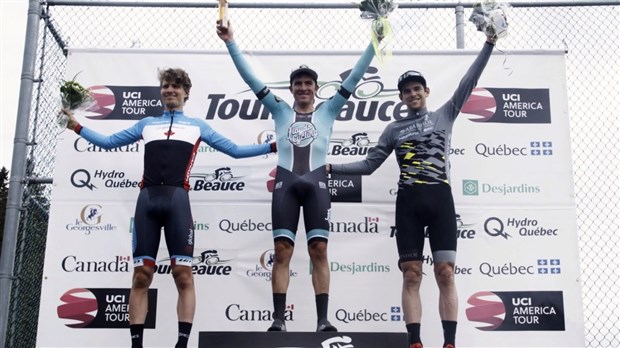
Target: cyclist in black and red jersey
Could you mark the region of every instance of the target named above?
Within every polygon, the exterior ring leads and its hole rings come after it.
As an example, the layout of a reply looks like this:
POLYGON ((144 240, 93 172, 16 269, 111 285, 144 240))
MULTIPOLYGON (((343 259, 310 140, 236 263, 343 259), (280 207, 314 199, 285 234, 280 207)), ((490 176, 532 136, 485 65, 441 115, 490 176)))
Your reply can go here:
POLYGON ((105 136, 79 124, 68 109, 61 110, 70 118, 67 127, 95 145, 108 149, 124 146, 141 140, 145 142, 144 170, 134 217, 133 246, 134 271, 129 303, 129 311, 132 348, 142 348, 144 324, 146 319, 148 302, 148 290, 153 278, 156 256, 160 241, 162 226, 171 261, 172 273, 178 292, 177 312, 179 324, 178 340, 174 348, 186 348, 195 312, 195 293, 192 270, 194 243, 194 229, 188 192, 190 171, 200 142, 204 141, 215 149, 236 158, 263 155, 275 151, 275 143, 255 145, 237 145, 216 132, 203 120, 186 116, 182 111, 192 85, 188 75, 183 69, 167 69, 159 72, 161 96, 165 109, 163 115, 144 118, 131 127, 109 136, 105 136))

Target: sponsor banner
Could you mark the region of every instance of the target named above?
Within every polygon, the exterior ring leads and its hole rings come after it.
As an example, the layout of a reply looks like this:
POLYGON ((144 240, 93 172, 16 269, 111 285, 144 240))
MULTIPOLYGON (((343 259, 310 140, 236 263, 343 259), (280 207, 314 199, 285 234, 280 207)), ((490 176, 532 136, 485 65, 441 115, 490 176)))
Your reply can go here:
POLYGON ((562 291, 516 292, 497 292, 483 291, 474 294, 468 298, 466 313, 468 320, 480 324, 476 328, 482 331, 565 331, 565 321, 562 291))
POLYGON ((319 333, 305 332, 291 332, 284 334, 268 332, 200 332, 199 337, 199 348, 228 348, 232 347, 241 348, 277 348, 281 347, 310 348, 376 348, 403 347, 407 345, 407 335, 403 333, 356 332, 319 333), (258 346, 256 342, 260 342, 258 346))
MULTIPOLYGON (((458 251, 455 269, 459 296, 459 343, 464 346, 495 347, 509 340, 523 347, 584 345, 581 300, 563 54, 518 52, 514 53, 510 73, 503 66, 504 55, 493 55, 475 90, 455 122, 450 153, 452 190, 455 198, 458 251), (504 313, 468 318, 469 298, 503 304, 504 313), (522 341, 512 339, 522 329, 529 333, 522 341), (496 324, 501 319, 495 330, 481 330, 490 321, 496 324)), ((96 289, 126 289, 132 283, 132 221, 142 173, 143 141, 112 150, 102 149, 67 131, 58 136, 58 149, 44 270, 38 346, 127 347, 129 333, 123 330, 75 330, 58 317, 59 298, 87 297, 86 304, 101 295, 96 289), (73 289, 89 289, 85 292, 65 294, 73 289)), ((201 142, 190 177, 195 253, 191 264, 197 291, 196 331, 242 332, 267 330, 272 318, 271 272, 274 260, 270 201, 275 183, 276 154, 236 160, 201 142)), ((218 132, 239 144, 271 143, 275 136, 272 117, 240 79, 221 78, 238 75, 226 52, 167 52, 143 50, 74 50, 68 55, 67 76, 80 72, 81 83, 94 88, 98 105, 76 116, 81 123, 105 135, 128 128, 144 116, 161 113, 156 69, 167 66, 179 66, 189 71, 194 87, 184 113, 205 120, 218 132), (219 69, 208 74, 203 73, 206 59, 219 69)), ((399 170, 393 154, 370 176, 331 175, 324 184, 331 194, 329 260, 331 276, 329 318, 343 332, 368 332, 405 333, 401 303, 402 274, 398 268, 396 232, 393 216, 399 170)), ((478 51, 452 51, 420 54, 396 52, 390 66, 371 65, 336 120, 328 147, 327 162, 345 163, 364 159, 388 123, 406 117, 406 107, 399 101, 395 83, 403 68, 415 59, 417 69, 423 71, 433 92, 427 103, 432 111, 448 100, 478 51)), ((289 54, 256 52, 247 57, 274 94, 291 103, 285 67, 293 60, 303 61, 318 69, 321 80, 316 102, 320 103, 333 95, 360 52, 318 55, 293 52, 289 54)), ((290 284, 287 296, 288 331, 315 331, 316 307, 302 211, 297 231, 296 248, 289 270, 290 284)), ((153 288, 161 299, 152 312, 157 328, 145 333, 145 346, 172 346, 176 337, 176 294, 165 242, 161 237, 153 288)), ((423 258, 425 280, 421 289, 425 345, 440 346, 442 337, 433 268, 436 264, 426 237, 423 258)), ((103 292, 116 301, 108 318, 127 318, 120 292, 103 292)), ((353 341, 328 341, 329 347, 364 344, 351 337, 353 341)), ((198 346, 198 334, 191 335, 190 346, 198 346)), ((95 317, 106 313, 98 304, 95 317)), ((101 325, 94 318, 89 325, 101 325)))

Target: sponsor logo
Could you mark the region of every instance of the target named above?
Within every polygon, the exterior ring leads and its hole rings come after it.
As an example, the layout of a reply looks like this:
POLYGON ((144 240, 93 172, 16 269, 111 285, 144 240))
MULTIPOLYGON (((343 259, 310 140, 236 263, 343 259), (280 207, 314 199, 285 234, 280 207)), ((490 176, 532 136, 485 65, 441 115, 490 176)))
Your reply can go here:
POLYGON ((70 223, 65 224, 65 229, 68 231, 77 231, 82 232, 86 235, 89 235, 93 232, 104 231, 102 232, 115 231, 118 226, 103 222, 102 206, 97 204, 90 204, 85 206, 80 210, 79 217, 70 223))
POLYGON ((391 306, 389 311, 375 312, 368 310, 367 308, 356 310, 339 309, 334 313, 337 320, 347 324, 354 322, 377 322, 400 321, 404 319, 400 306, 391 306))
POLYGON ((369 138, 367 133, 363 132, 353 134, 350 138, 340 139, 331 138, 330 142, 330 149, 327 155, 340 156, 366 156, 369 149, 373 146, 377 144, 377 142, 371 142, 369 138))
POLYGON ((128 179, 124 172, 114 170, 110 171, 99 170, 95 170, 94 174, 85 169, 78 169, 73 172, 70 178, 70 181, 73 186, 77 188, 87 188, 91 191, 98 188, 98 185, 108 188, 136 188, 139 186, 139 182, 128 179), (97 185, 92 183, 93 179, 97 181, 97 185))
POLYGON ((467 179, 462 181, 462 191, 464 196, 496 195, 500 195, 504 196, 522 194, 538 194, 542 192, 540 186, 535 186, 524 183, 520 184, 499 184, 483 183, 481 184, 476 180, 467 179))
POLYGON ((219 222, 218 226, 221 231, 229 233, 241 232, 270 231, 272 230, 272 222, 265 222, 257 221, 250 219, 244 220, 240 222, 234 221, 228 219, 224 219, 219 222))
POLYGON ((352 233, 375 234, 379 233, 378 225, 379 221, 379 217, 364 217, 362 221, 354 222, 355 221, 330 222, 330 232, 335 233, 352 233))
POLYGON ((530 142, 530 154, 533 156, 552 156, 553 154, 553 148, 552 150, 553 145, 551 141, 534 141, 530 142))
POLYGON ((98 261, 92 260, 83 260, 74 255, 69 255, 62 259, 61 266, 62 270, 66 272, 87 273, 93 272, 94 273, 129 272, 129 268, 131 260, 131 256, 117 256, 111 260, 102 260, 98 261))
POLYGON ((361 175, 344 175, 332 174, 328 180, 328 185, 332 203, 333 202, 362 202, 362 192, 361 175))
MULTIPOLYGON (((60 298, 61 303, 57 308, 57 315, 67 327, 83 329, 116 328, 121 328, 125 329, 129 327, 129 318, 128 307, 130 289, 96 288, 75 288, 65 292, 60 298)), ((145 324, 145 328, 155 328, 157 304, 157 289, 148 289, 148 309, 145 324)))
POLYGON ((112 149, 105 149, 95 145, 80 137, 78 137, 74 142, 73 147, 76 152, 83 152, 94 153, 92 152, 101 153, 140 153, 140 143, 138 142, 123 146, 112 149))
MULTIPOLYGON (((226 307, 225 314, 227 320, 232 321, 241 321, 264 322, 269 322, 273 321, 273 311, 269 309, 248 309, 244 308, 241 304, 231 304, 226 307)), ((290 304, 286 306, 284 316, 285 321, 294 321, 294 314, 295 304, 290 304)))
POLYGON ((288 130, 288 134, 286 139, 292 144, 297 147, 305 147, 311 144, 318 136, 318 131, 313 123, 307 122, 295 122, 290 126, 288 130))
MULTIPOLYGON (((468 240, 476 238, 476 230, 472 227, 476 224, 472 223, 464 223, 462 219, 460 214, 456 214, 456 222, 457 230, 456 234, 458 239, 468 240)), ((390 226, 391 231, 390 234, 390 238, 395 237, 397 233, 397 229, 395 225, 390 226)), ((424 227, 424 232, 425 238, 429 238, 428 227, 424 227)))
POLYGON ((160 97, 160 88, 151 86, 106 86, 101 85, 90 87, 96 103, 87 110, 85 116, 91 119, 118 120, 138 120, 148 116, 161 115, 164 109, 160 97))
POLYGON ((481 143, 476 144, 475 151, 478 155, 489 158, 490 157, 515 157, 538 156, 549 156, 553 155, 552 142, 548 141, 531 141, 528 148, 527 146, 510 146, 506 144, 492 145, 481 143))
POLYGON ((212 172, 200 173, 190 173, 190 190, 197 191, 244 191, 246 183, 240 180, 245 176, 235 176, 231 168, 229 167, 219 167, 212 172))
MULTIPOLYGON (((254 265, 254 268, 246 270, 246 276, 252 278, 261 278, 267 281, 271 281, 272 277, 272 272, 275 255, 275 251, 273 249, 269 249, 260 254, 259 258, 258 263, 254 265)), ((289 277, 297 277, 299 273, 290 268, 289 273, 289 277)))
POLYGON ((565 324, 563 302, 563 293, 559 291, 527 291, 499 292, 481 291, 470 296, 467 302, 469 306, 466 310, 467 320, 480 324, 476 328, 482 331, 565 331, 565 324))
POLYGON ((558 228, 547 227, 540 224, 537 219, 524 218, 522 219, 512 218, 507 218, 505 222, 501 219, 497 217, 489 217, 484 224, 484 229, 487 234, 492 237, 501 237, 505 239, 511 238, 514 235, 518 235, 524 237, 543 237, 558 236, 558 228))
POLYGON ((543 275, 556 275, 561 273, 560 259, 554 259, 537 259, 536 264, 532 265, 515 264, 511 262, 497 265, 486 262, 481 263, 479 267, 480 273, 491 278, 505 276, 511 276, 532 275, 536 274, 543 275))
POLYGON ((475 88, 461 110, 462 114, 468 114, 471 121, 476 122, 503 123, 533 124, 540 123, 551 123, 549 89, 516 89, 494 88, 475 88))
MULTIPOLYGON (((455 265, 454 268, 454 273, 458 275, 472 275, 474 270, 470 267, 460 267, 459 265, 455 265)), ((430 266, 434 265, 434 261, 432 256, 430 255, 423 255, 423 257, 422 262, 430 266)))
MULTIPOLYGON (((380 76, 375 75, 379 72, 376 67, 369 66, 360 82, 353 91, 351 96, 335 120, 346 121, 354 119, 361 121, 372 121, 376 119, 386 122, 405 118, 408 113, 406 105, 400 101, 386 100, 398 96, 398 89, 385 89, 380 76)), ((250 89, 236 93, 234 97, 229 97, 225 94, 211 94, 207 95, 209 106, 205 118, 211 120, 216 118, 224 120, 232 119, 237 116, 243 120, 270 119, 270 113, 254 95, 246 99, 240 99, 238 93, 251 93, 250 89)), ((319 108, 324 101, 330 98, 336 93, 344 79, 350 74, 351 70, 340 73, 340 80, 328 81, 319 81, 320 86, 316 96, 320 101, 316 108, 319 108)), ((289 81, 283 81, 266 84, 272 92, 279 90, 288 93, 289 81)))
MULTIPOLYGON (((390 265, 384 264, 380 264, 376 262, 369 262, 360 264, 356 262, 346 262, 330 261, 329 266, 330 272, 345 273, 351 275, 355 275, 359 273, 387 273, 391 271, 390 265)), ((313 263, 309 262, 309 274, 312 274, 312 264, 313 263)))
MULTIPOLYGON (((228 265, 231 259, 221 259, 218 251, 213 249, 209 250, 206 250, 200 253, 200 256, 196 256, 191 260, 187 260, 192 266, 192 273, 197 276, 230 276, 232 272, 232 266, 228 265)), ((171 274, 172 270, 172 267, 170 263, 170 258, 164 258, 156 262, 155 268, 154 272, 160 274, 171 274)), ((179 263, 185 263, 184 260, 178 260, 179 263)))

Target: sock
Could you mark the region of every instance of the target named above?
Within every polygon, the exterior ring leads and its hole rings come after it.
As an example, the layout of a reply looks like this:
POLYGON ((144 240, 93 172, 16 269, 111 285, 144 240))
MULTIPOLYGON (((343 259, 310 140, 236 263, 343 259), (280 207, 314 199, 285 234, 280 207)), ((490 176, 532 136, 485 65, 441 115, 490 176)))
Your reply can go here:
POLYGON ((187 345, 191 330, 192 326, 192 323, 186 322, 178 322, 178 340, 176 346, 175 344, 175 348, 187 348, 187 345))
POLYGON ((409 344, 418 343, 422 343, 421 341, 420 334, 420 330, 421 324, 419 323, 409 323, 411 324, 406 324, 406 328, 408 333, 409 340, 409 344))
POLYGON ((444 346, 448 344, 456 345, 455 344, 455 339, 457 322, 455 321, 446 321, 442 320, 442 324, 444 337, 444 346))
POLYGON ((315 296, 315 298, 317 314, 318 321, 325 319, 326 320, 327 319, 327 315, 329 296, 327 293, 323 293, 315 296))
POLYGON ((286 302, 286 293, 273 293, 274 315, 274 319, 279 319, 284 321, 284 317, 286 302))
POLYGON ((132 342, 131 348, 142 348, 143 346, 143 338, 144 324, 132 324, 130 326, 131 344, 132 342))

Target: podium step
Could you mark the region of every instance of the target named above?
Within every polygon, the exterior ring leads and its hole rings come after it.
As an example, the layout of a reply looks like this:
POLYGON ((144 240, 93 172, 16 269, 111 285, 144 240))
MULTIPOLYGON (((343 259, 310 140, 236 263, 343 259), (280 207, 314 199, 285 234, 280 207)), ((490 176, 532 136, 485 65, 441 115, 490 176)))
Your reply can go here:
POLYGON ((199 332, 198 348, 407 348, 407 333, 353 332, 199 332))

